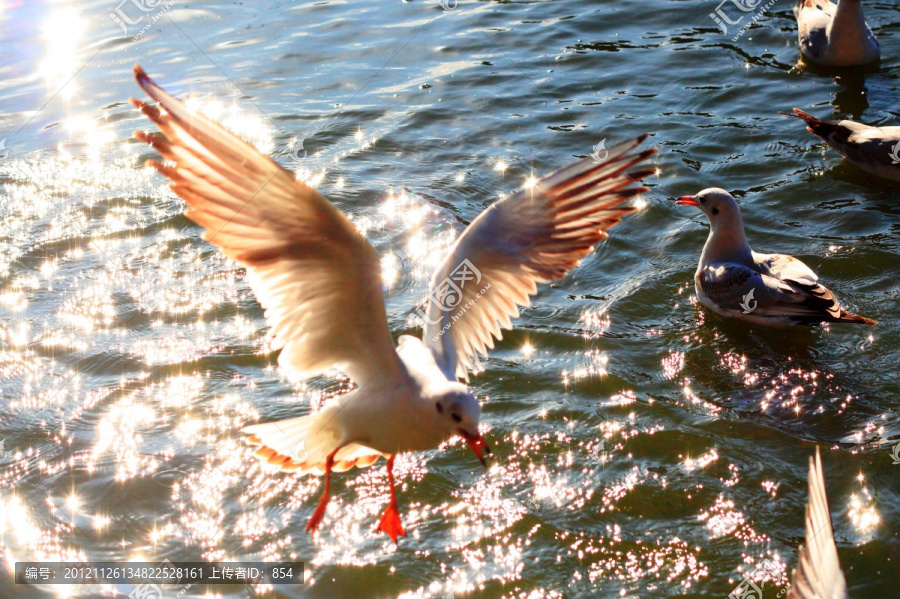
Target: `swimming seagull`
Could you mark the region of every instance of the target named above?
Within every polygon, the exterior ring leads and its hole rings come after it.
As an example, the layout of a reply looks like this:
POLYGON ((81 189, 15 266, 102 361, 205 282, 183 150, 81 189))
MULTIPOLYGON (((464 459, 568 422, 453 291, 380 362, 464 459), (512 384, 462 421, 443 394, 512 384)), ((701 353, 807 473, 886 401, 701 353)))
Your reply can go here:
POLYGON ((798 23, 799 44, 803 56, 820 65, 842 67, 866 65, 876 62, 880 59, 880 50, 878 42, 866 23, 860 0, 837 0, 836 4, 826 0, 799 0, 793 9, 798 23))
POLYGON ((825 322, 844 322, 874 325, 875 321, 846 311, 841 307, 831 291, 819 284, 817 275, 801 261, 791 256, 778 254, 762 254, 752 251, 746 238, 740 211, 733 197, 725 190, 718 188, 708 188, 693 196, 683 196, 676 200, 676 204, 695 206, 705 213, 711 224, 710 234, 703 249, 694 279, 697 295, 701 303, 722 316, 733 317, 767 325, 810 325, 825 322))
POLYGON ((862 4, 860 0, 837 0, 837 5, 827 0, 799 0, 794 6, 794 14, 797 18, 797 29, 800 39, 800 50, 806 58, 821 65, 835 67, 849 67, 870 64, 879 60, 881 56, 881 51, 862 11, 862 4))
POLYGON ((874 127, 848 120, 843 120, 837 123, 821 120, 797 108, 793 108, 794 114, 780 111, 781 114, 802 119, 807 123, 807 130, 819 137, 857 167, 873 175, 895 181, 900 181, 900 126, 874 127))
POLYGON ((821 460, 818 448, 814 457, 809 459, 809 497, 805 512, 805 546, 800 548, 798 565, 793 574, 793 583, 785 599, 847 599, 846 582, 841 570, 832 528, 825 487, 821 460))
POLYGON ((635 209, 622 202, 647 190, 633 184, 656 170, 627 171, 657 150, 632 151, 648 137, 644 135, 610 149, 602 162, 587 157, 488 207, 464 231, 431 279, 423 339, 402 335, 395 349, 387 323, 378 255, 351 222, 318 192, 212 120, 190 112, 135 65, 136 82, 160 107, 132 99, 131 103, 158 126, 162 134, 134 133, 173 163, 148 162, 172 181, 170 188, 190 206, 185 215, 206 229, 202 236, 247 268, 248 280, 263 308, 277 349, 282 348, 278 363, 309 377, 335 367, 348 375, 357 387, 332 401, 316 414, 245 427, 258 456, 283 470, 325 475, 324 491, 306 529, 313 533, 321 523, 329 501, 331 473, 370 465, 385 456, 391 501, 378 526, 394 540, 405 533, 400 520, 392 471, 396 454, 435 448, 457 434, 463 438, 483 463, 490 450, 479 432, 480 406, 469 387, 459 381, 479 354, 485 354, 535 292, 537 284, 559 279, 578 264, 622 217, 635 209))

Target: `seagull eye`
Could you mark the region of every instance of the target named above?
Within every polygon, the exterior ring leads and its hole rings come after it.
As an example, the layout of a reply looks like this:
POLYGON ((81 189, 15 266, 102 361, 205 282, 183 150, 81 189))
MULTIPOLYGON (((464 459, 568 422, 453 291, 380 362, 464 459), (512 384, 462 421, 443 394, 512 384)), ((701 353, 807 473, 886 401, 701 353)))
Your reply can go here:
POLYGON ((460 415, 456 414, 452 414, 452 416, 451 416, 454 422, 459 423, 462 421, 462 417, 460 415))
POLYGON ((439 414, 442 414, 443 412, 443 405, 439 402, 437 402, 436 405, 436 409, 439 414))

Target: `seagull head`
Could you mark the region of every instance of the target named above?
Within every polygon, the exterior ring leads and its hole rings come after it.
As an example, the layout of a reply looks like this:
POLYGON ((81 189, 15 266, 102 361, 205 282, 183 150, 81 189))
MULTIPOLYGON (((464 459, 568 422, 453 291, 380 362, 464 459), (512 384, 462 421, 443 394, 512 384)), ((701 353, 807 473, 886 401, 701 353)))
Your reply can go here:
POLYGON ((475 397, 467 387, 459 383, 451 383, 450 388, 437 396, 435 400, 435 415, 448 437, 457 434, 464 439, 485 467, 487 467, 486 459, 492 456, 491 451, 479 432, 479 424, 481 408, 475 397))
POLYGON ((704 251, 705 257, 714 260, 749 256, 750 250, 745 236, 743 223, 739 207, 730 193, 720 188, 707 188, 692 196, 683 196, 675 200, 676 205, 685 205, 697 207, 706 215, 710 222, 711 230, 710 236, 704 251))
POLYGON ((743 233, 743 225, 739 209, 732 195, 720 188, 707 188, 692 196, 683 196, 674 201, 678 205, 697 206, 708 218, 714 232, 725 232, 732 229, 740 229, 743 233))
POLYGON ((686 205, 695 206, 705 213, 714 227, 718 223, 727 221, 729 217, 739 213, 739 209, 733 197, 726 190, 719 188, 707 188, 692 196, 683 196, 677 199, 675 203, 679 205, 686 205))

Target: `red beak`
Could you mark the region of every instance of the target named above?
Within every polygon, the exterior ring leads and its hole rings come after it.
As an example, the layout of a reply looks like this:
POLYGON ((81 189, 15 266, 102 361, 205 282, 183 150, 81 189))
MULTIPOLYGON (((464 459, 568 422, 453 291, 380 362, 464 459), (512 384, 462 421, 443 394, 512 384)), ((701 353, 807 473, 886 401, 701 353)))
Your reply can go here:
POLYGON ((692 196, 685 195, 679 198, 674 202, 678 205, 699 206, 699 201, 694 200, 692 196))
POLYGON ((485 468, 487 468, 486 456, 491 459, 492 456, 492 452, 480 434, 475 436, 471 435, 461 428, 457 431, 477 456, 485 468))

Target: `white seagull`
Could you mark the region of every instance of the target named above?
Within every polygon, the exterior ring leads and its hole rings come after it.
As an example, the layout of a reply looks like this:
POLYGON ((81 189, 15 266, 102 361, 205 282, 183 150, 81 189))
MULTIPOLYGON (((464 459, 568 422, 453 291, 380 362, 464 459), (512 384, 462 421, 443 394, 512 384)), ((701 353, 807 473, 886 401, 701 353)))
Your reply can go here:
POLYGON ((797 108, 793 108, 794 114, 780 111, 781 114, 802 119, 806 122, 808 131, 818 136, 850 162, 869 174, 895 181, 900 181, 900 126, 874 127, 848 120, 843 120, 837 123, 821 120, 797 108))
POLYGON ((866 65, 877 62, 880 58, 880 50, 878 42, 866 23, 860 0, 837 0, 836 4, 828 0, 799 0, 793 9, 798 23, 799 44, 803 56, 815 63, 826 66, 845 67, 866 65))
POLYGON ((761 254, 751 250, 746 237, 740 211, 733 197, 725 190, 718 188, 708 188, 693 196, 683 196, 676 200, 676 204, 695 206, 705 213, 710 222, 710 233, 702 252, 699 264, 694 278, 697 295, 701 303, 722 316, 734 317, 765 325, 810 325, 825 322, 843 322, 875 325, 876 321, 845 311, 839 304, 833 293, 819 283, 817 275, 801 261, 791 256, 778 254, 761 254))
POLYGON ((810 457, 809 476, 809 497, 805 512, 805 545, 800 548, 798 566, 794 571, 792 585, 785 599, 847 599, 846 582, 840 566, 832 528, 830 512, 828 506, 821 460, 818 447, 814 459, 810 457))
POLYGON ((317 191, 213 121, 191 112, 135 66, 136 82, 160 107, 132 99, 132 104, 157 125, 163 134, 136 133, 135 138, 149 144, 172 163, 148 162, 172 181, 170 188, 188 203, 187 216, 206 230, 202 236, 247 268, 248 280, 263 308, 277 348, 282 348, 278 363, 309 377, 335 367, 348 375, 357 387, 332 401, 316 414, 245 427, 260 457, 284 470, 325 475, 324 491, 306 530, 314 533, 323 519, 330 496, 330 472, 370 465, 385 456, 392 499, 378 526, 394 540, 405 535, 399 516, 392 471, 397 453, 433 449, 457 434, 464 438, 483 463, 490 452, 479 431, 480 406, 470 388, 456 380, 502 336, 501 331, 536 292, 536 284, 559 279, 576 266, 623 216, 635 209, 622 202, 647 190, 633 184, 656 170, 626 171, 657 150, 633 151, 647 135, 611 148, 604 161, 585 158, 490 206, 464 231, 432 278, 422 340, 403 334, 395 349, 386 319, 379 256, 351 222, 317 191))

